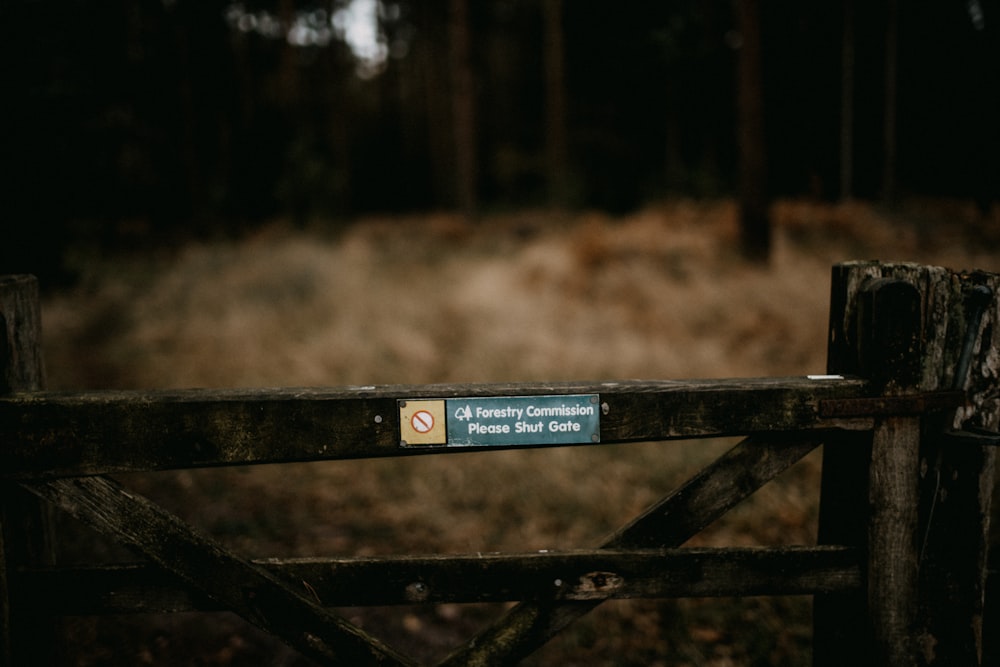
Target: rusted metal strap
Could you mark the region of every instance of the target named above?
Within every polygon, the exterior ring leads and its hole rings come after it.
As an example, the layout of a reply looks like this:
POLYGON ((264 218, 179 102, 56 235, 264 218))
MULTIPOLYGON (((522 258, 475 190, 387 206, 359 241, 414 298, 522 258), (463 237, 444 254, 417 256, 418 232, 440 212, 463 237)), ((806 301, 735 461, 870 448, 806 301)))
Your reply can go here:
POLYGON ((963 391, 940 391, 896 396, 886 396, 863 398, 823 399, 818 402, 818 410, 821 417, 826 418, 917 415, 928 412, 958 408, 965 404, 966 397, 963 391))
POLYGON ((986 446, 1000 446, 1000 433, 991 430, 973 426, 970 426, 964 429, 954 429, 946 430, 943 435, 944 442, 951 444, 969 445, 981 447, 986 446))

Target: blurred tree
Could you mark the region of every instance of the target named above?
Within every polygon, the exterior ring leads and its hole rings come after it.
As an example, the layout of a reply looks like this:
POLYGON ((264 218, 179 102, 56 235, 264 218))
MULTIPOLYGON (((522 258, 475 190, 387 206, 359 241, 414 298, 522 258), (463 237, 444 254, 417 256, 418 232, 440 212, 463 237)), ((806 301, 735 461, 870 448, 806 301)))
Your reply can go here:
POLYGON ((454 140, 450 118, 452 113, 447 50, 440 47, 448 44, 447 7, 443 1, 428 0, 413 4, 412 13, 415 33, 408 61, 412 60, 415 92, 410 113, 423 120, 414 131, 422 137, 425 147, 415 164, 426 164, 425 173, 429 173, 431 206, 439 205, 456 201, 454 170, 455 159, 454 140))
POLYGON ((738 78, 737 87, 739 154, 739 211, 741 235, 741 248, 745 257, 755 262, 768 262, 771 246, 771 226, 769 214, 769 198, 767 188, 767 161, 764 134, 763 83, 761 70, 760 15, 760 0, 736 0, 737 23, 741 40, 738 52, 738 78))
POLYGON ((475 91, 471 60, 471 34, 468 0, 449 0, 449 36, 451 81, 452 85, 451 94, 453 116, 456 190, 458 208, 469 221, 475 220, 478 212, 478 161, 476 139, 476 114, 475 91))
POLYGON ((566 122, 565 61, 563 32, 563 0, 543 0, 544 30, 545 95, 546 104, 545 135, 546 163, 549 204, 564 208, 570 201, 570 184, 566 122))
POLYGON ((898 34, 899 13, 897 0, 887 0, 887 12, 885 32, 883 136, 883 165, 881 197, 885 203, 893 203, 896 198, 897 126, 898 34))
POLYGON ((843 23, 841 55, 840 152, 840 200, 850 200, 853 196, 853 191, 854 93, 855 46, 854 41, 854 0, 843 0, 843 23))
POLYGON ((662 69, 655 84, 663 90, 662 117, 665 141, 663 175, 666 191, 671 194, 681 193, 699 196, 717 196, 731 191, 735 117, 732 100, 735 89, 731 51, 736 33, 731 26, 734 13, 731 3, 687 1, 672 2, 663 17, 653 17, 654 37, 662 69))

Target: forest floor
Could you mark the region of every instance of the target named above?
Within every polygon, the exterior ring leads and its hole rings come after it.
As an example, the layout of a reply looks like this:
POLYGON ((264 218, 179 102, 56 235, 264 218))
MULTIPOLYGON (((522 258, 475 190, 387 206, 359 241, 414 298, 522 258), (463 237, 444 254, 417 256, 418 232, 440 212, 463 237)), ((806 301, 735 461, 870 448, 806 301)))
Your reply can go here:
MULTIPOLYGON (((768 267, 747 264, 738 257, 735 205, 728 201, 671 200, 617 219, 595 213, 555 215, 542 211, 497 214, 472 227, 449 215, 364 219, 347 226, 298 229, 277 222, 238 240, 189 243, 181 248, 126 256, 102 256, 84 247, 73 258, 82 278, 75 287, 47 294, 42 305, 49 388, 56 389, 356 385, 408 383, 641 379, 799 375, 824 372, 831 265, 849 259, 882 259, 1000 272, 1000 209, 985 217, 963 202, 911 201, 891 211, 863 202, 828 205, 787 200, 775 204, 775 249, 768 267)), ((520 551, 592 547, 729 447, 733 440, 713 440, 176 472, 121 476, 125 485, 152 498, 241 553, 251 557, 520 551)), ((810 665, 811 607, 808 597, 606 602, 524 663, 530 665, 810 665)), ((68 619, 62 665, 307 665, 306 660, 228 614, 68 619)), ((688 543, 701 546, 813 544, 817 530, 819 454, 815 452, 688 543)), ((504 610, 502 605, 439 606, 340 610, 346 618, 425 662, 439 659, 504 610)), ((70 562, 94 551, 111 559, 124 555, 67 522, 62 556, 70 562)))

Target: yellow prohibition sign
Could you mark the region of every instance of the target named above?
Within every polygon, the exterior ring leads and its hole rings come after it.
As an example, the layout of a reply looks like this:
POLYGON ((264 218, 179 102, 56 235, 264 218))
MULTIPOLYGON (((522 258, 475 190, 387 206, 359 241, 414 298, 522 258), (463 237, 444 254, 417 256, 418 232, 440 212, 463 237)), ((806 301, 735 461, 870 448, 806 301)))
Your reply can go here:
POLYGON ((409 400, 399 401, 400 429, 400 445, 420 445, 447 444, 446 405, 445 400, 409 400))

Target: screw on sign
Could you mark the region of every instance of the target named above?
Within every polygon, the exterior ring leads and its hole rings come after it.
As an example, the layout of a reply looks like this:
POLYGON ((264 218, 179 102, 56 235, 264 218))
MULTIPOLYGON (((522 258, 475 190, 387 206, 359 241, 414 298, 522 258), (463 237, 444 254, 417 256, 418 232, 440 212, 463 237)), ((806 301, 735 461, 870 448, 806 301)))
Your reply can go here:
POLYGON ((411 425, 414 430, 419 433, 427 433, 431 431, 434 425, 434 418, 432 414, 425 410, 419 410, 412 415, 411 420, 411 425))

